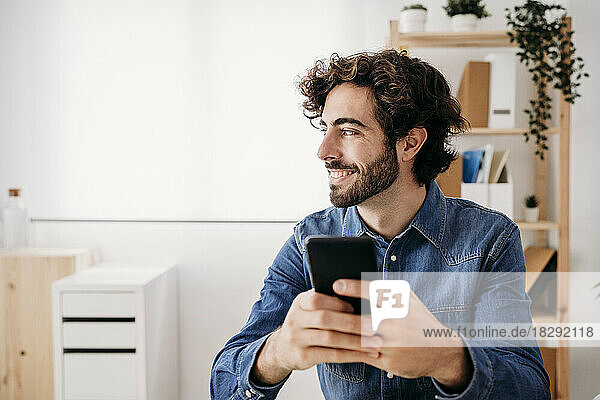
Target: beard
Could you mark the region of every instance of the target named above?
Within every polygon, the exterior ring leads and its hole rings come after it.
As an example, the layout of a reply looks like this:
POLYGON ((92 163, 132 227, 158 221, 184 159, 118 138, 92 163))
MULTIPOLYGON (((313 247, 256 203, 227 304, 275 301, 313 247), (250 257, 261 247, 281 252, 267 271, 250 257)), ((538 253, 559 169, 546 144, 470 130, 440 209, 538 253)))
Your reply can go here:
MULTIPOLYGON (((330 201, 335 207, 342 208, 350 207, 361 203, 367 199, 389 188, 396 180, 398 176, 399 170, 398 162, 395 148, 386 144, 383 152, 377 159, 366 165, 365 170, 354 174, 355 178, 354 182, 348 186, 330 184, 330 201)), ((332 169, 353 169, 357 170, 356 166, 343 166, 335 163, 335 161, 325 166, 332 169)))

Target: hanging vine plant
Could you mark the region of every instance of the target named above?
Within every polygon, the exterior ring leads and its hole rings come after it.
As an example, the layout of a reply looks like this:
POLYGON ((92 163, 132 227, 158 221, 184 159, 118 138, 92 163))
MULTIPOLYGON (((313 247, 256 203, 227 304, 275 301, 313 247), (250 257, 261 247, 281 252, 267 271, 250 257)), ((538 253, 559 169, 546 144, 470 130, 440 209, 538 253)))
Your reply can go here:
POLYGON ((556 4, 545 4, 536 0, 527 0, 523 5, 505 9, 507 22, 510 29, 508 33, 511 42, 516 42, 520 49, 517 53, 521 62, 525 64, 532 75, 532 79, 536 86, 536 98, 530 101, 530 108, 523 111, 529 116, 529 131, 524 134, 526 143, 532 135, 536 140, 536 153, 543 161, 544 153, 547 149, 545 132, 548 128, 547 123, 551 118, 551 99, 548 95, 548 86, 561 90, 567 102, 572 103, 580 96, 579 90, 581 79, 590 75, 583 71, 584 64, 582 58, 575 56, 575 47, 572 41, 573 30, 568 29, 566 21, 566 11, 563 6, 556 4))

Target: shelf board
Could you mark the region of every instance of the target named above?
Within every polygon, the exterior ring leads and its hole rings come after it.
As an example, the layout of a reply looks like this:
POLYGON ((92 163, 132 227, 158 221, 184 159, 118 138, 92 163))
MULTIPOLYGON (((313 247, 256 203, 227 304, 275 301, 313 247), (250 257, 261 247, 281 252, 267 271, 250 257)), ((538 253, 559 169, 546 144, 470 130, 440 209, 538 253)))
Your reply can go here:
MULTIPOLYGON (((472 128, 463 134, 463 136, 478 135, 522 135, 528 132, 528 128, 508 128, 504 129, 486 128, 472 128)), ((558 127, 553 127, 541 132, 546 135, 553 134, 557 134, 561 131, 558 127)))
POLYGON ((550 230, 558 230, 559 226, 558 222, 545 220, 540 220, 536 222, 515 221, 521 231, 524 230, 535 230, 539 231, 550 230))
POLYGON ((397 32, 391 39, 391 45, 395 48, 426 48, 467 47, 515 47, 517 43, 511 43, 506 31, 493 31, 454 32, 448 32, 444 31, 436 32, 426 32, 404 33, 397 32))
POLYGON ((530 246, 525 249, 524 253, 526 269, 526 284, 525 291, 528 293, 544 270, 548 265, 550 261, 556 252, 556 249, 547 247, 530 246))

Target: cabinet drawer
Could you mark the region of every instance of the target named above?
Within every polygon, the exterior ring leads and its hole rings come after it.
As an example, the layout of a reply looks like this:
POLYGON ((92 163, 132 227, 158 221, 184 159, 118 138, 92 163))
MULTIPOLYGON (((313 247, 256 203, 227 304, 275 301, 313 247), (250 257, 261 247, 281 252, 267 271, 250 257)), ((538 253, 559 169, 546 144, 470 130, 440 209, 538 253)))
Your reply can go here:
POLYGON ((63 332, 63 347, 77 349, 100 348, 114 349, 129 348, 135 348, 135 323, 129 322, 64 322, 62 326, 63 332))
POLYGON ((135 354, 126 354, 110 353, 104 354, 80 353, 66 353, 64 357, 64 400, 136 400, 135 354))
POLYGON ((62 317, 135 317, 135 292, 87 292, 83 293, 79 292, 62 292, 62 317))

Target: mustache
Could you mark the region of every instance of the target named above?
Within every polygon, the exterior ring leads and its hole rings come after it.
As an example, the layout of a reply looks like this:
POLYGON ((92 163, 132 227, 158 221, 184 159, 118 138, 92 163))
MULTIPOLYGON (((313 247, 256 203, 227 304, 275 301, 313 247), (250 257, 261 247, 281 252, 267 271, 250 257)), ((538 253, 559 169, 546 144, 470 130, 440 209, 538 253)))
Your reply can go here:
POLYGON ((331 162, 326 162, 324 166, 328 169, 345 170, 344 169, 350 170, 354 170, 359 169, 354 166, 355 165, 350 166, 344 165, 340 162, 333 161, 331 162))

